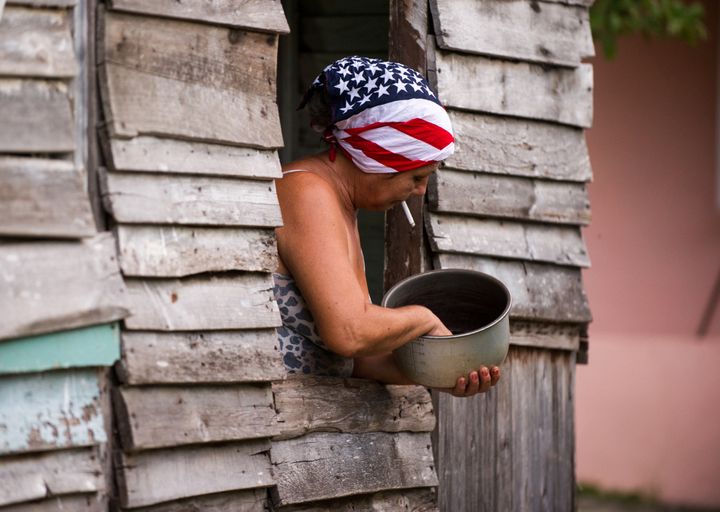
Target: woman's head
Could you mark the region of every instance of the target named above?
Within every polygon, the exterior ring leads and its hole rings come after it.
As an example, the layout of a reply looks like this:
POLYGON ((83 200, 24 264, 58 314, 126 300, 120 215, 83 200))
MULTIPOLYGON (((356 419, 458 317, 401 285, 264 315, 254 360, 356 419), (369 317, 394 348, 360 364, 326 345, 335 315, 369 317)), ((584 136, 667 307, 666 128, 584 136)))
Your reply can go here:
POLYGON ((419 73, 401 64, 354 56, 341 59, 327 66, 315 80, 303 99, 301 107, 307 105, 310 111, 312 128, 325 134, 326 140, 338 144, 345 155, 361 170, 367 173, 390 174, 424 168, 447 158, 455 150, 451 124, 448 116, 425 80, 419 73))

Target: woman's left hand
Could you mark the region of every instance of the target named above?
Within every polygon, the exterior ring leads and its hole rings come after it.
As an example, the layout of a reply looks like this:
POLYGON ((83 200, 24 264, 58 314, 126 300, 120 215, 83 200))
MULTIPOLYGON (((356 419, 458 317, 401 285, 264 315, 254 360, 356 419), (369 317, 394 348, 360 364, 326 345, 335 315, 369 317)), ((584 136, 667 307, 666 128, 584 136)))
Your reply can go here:
POLYGON ((484 393, 491 389, 500 379, 500 370, 496 365, 491 368, 481 367, 479 370, 471 372, 467 377, 458 377, 455 388, 445 388, 439 390, 445 392, 457 397, 469 397, 480 393, 484 393))

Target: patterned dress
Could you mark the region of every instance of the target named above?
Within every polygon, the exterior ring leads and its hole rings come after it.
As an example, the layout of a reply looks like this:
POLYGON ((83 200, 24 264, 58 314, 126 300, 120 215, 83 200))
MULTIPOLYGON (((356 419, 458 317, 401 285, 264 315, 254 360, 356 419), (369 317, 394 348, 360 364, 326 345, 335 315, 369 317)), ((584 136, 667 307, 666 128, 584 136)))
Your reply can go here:
POLYGON ((283 325, 277 329, 280 349, 285 367, 289 374, 308 374, 343 377, 351 376, 353 369, 353 359, 340 356, 330 351, 319 336, 312 315, 293 278, 289 276, 273 272, 274 285, 273 290, 275 298, 278 304, 283 325))

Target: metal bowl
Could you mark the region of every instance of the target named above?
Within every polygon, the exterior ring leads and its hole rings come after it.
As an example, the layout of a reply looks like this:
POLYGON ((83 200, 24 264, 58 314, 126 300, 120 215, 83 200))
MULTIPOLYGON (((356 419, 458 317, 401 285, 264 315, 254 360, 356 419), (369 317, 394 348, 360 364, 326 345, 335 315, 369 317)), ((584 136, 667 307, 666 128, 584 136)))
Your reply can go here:
POLYGON ((395 358, 403 373, 417 383, 430 387, 453 388, 458 377, 467 375, 483 366, 489 367, 499 365, 505 360, 509 346, 509 313, 511 305, 511 296, 506 286, 496 278, 481 272, 462 269, 442 269, 428 272, 410 277, 396 284, 383 296, 382 305, 391 308, 413 305, 422 305, 434 312, 453 334, 452 336, 423 336, 394 350, 395 358))

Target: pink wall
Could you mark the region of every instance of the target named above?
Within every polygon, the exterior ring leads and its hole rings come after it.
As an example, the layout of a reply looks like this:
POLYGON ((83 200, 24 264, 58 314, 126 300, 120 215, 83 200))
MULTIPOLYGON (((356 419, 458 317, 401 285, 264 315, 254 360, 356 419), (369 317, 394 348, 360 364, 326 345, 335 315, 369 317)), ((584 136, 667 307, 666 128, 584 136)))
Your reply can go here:
POLYGON ((595 177, 590 189, 593 220, 584 234, 594 266, 583 274, 594 318, 590 328, 590 365, 577 368, 577 479, 612 490, 645 492, 666 501, 720 507, 720 310, 716 312, 710 335, 702 340, 694 336, 720 268, 720 210, 716 205, 716 115, 718 92, 718 3, 705 1, 711 38, 696 48, 674 41, 646 41, 639 37, 622 39, 616 60, 594 59, 595 87, 595 125, 586 133, 595 177))
MULTIPOLYGON (((584 277, 595 319, 590 332, 691 334, 696 330, 714 280, 720 271, 720 210, 715 207, 715 144, 717 45, 714 29, 711 39, 696 47, 673 41, 646 41, 638 37, 622 40, 616 60, 594 59, 594 123, 587 135, 594 175, 590 190, 593 217, 591 225, 584 233, 593 265, 584 277)), ((717 2, 708 2, 708 24, 717 27, 717 2)), ((720 334, 720 322, 715 322, 715 332, 720 334)))

